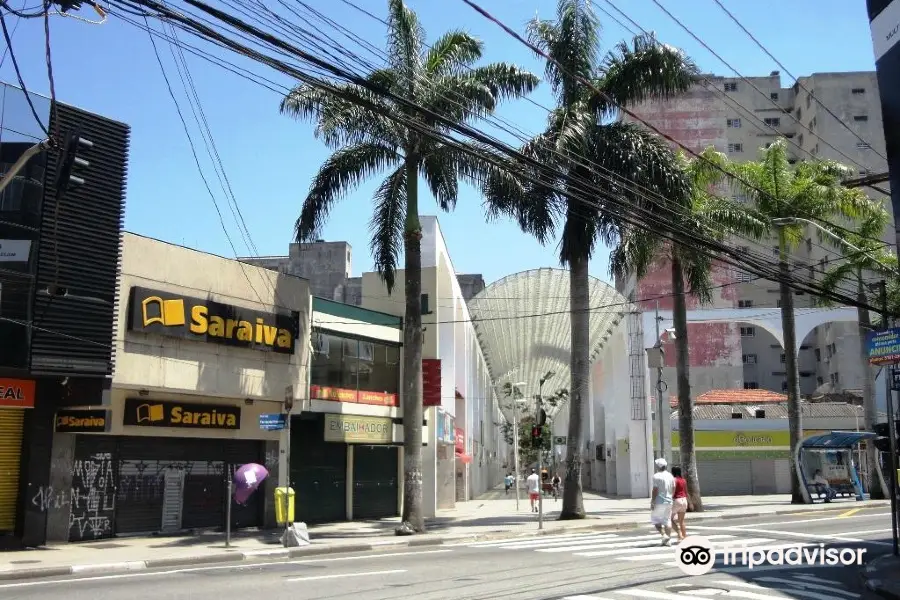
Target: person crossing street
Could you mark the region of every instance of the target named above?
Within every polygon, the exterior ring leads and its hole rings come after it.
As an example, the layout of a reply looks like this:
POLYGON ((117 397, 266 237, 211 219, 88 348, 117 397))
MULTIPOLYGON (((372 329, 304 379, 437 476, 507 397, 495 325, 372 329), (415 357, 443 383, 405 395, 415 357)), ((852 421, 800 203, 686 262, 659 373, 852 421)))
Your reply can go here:
POLYGON ((532 469, 530 474, 526 480, 526 488, 529 495, 532 512, 538 512, 538 507, 537 502, 539 501, 540 489, 540 479, 535 469, 532 469))

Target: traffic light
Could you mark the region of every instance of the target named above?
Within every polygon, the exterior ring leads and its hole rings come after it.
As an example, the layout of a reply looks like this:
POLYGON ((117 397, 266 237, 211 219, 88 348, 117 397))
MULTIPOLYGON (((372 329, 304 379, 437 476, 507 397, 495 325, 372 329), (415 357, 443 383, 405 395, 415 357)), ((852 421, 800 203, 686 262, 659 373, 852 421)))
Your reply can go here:
POLYGON ((542 434, 542 426, 534 426, 531 431, 532 443, 533 448, 541 448, 543 439, 542 434))
POLYGON ((69 184, 83 185, 86 181, 72 172, 81 172, 90 167, 90 162, 78 154, 91 149, 94 144, 89 140, 82 138, 80 134, 80 129, 74 129, 67 133, 62 145, 56 181, 57 198, 64 196, 69 184))
MULTIPOLYGON (((888 423, 878 423, 873 426, 874 433, 876 433, 879 437, 875 438, 873 442, 874 446, 880 451, 885 452, 890 452, 890 433, 888 423)), ((895 431, 900 432, 900 419, 895 422, 895 431)), ((895 448, 900 450, 900 439, 898 439, 895 448)))

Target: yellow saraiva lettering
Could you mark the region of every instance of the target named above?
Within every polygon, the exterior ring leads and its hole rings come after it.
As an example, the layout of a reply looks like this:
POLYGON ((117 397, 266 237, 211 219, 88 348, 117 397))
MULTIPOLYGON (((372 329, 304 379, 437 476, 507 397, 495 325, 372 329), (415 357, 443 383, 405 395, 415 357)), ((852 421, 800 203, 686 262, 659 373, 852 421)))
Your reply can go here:
POLYGON ((266 324, 262 318, 257 318, 254 323, 244 320, 227 319, 216 315, 210 315, 208 307, 200 305, 196 305, 191 308, 191 321, 189 329, 193 334, 228 339, 236 339, 244 342, 261 344, 283 348, 290 348, 292 344, 292 335, 290 331, 266 324))
POLYGON ((236 427, 237 424, 235 415, 230 413, 220 413, 214 409, 207 411, 186 411, 181 407, 177 407, 172 408, 171 417, 171 423, 176 424, 202 426, 211 427, 236 427))

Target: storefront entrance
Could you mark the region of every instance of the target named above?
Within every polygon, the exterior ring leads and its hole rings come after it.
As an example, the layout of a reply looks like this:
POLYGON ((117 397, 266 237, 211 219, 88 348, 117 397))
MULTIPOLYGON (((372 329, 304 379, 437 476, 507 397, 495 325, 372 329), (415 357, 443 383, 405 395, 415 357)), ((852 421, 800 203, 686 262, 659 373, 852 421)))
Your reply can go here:
MULTIPOLYGON (((124 437, 79 435, 76 442, 72 487, 73 491, 69 537, 70 541, 103 538, 121 534, 166 533, 195 529, 224 527, 226 502, 226 468, 234 469, 249 462, 263 463, 263 443, 255 441, 188 438, 124 437)), ((232 504, 232 526, 236 528, 259 526, 262 522, 260 494, 254 494, 244 506, 232 504)))
POLYGON ((291 449, 290 472, 291 487, 295 490, 295 520, 309 524, 342 521, 347 519, 346 501, 347 446, 344 444, 325 442, 323 435, 324 424, 323 415, 311 413, 293 419, 291 425, 291 449))
POLYGON ((353 449, 353 519, 373 519, 397 516, 399 512, 399 493, 398 470, 399 447, 382 445, 377 446, 355 445, 353 449))

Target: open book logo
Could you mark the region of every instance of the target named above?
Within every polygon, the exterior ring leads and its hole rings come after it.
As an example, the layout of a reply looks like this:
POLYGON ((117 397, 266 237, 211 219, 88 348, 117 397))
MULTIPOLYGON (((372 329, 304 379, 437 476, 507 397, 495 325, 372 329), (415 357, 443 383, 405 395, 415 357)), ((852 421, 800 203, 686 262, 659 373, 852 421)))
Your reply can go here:
POLYGON ((154 323, 159 323, 166 327, 183 326, 186 324, 184 299, 173 299, 165 300, 158 296, 152 296, 144 299, 141 303, 141 310, 143 327, 147 327, 154 323))
POLYGON ((137 423, 149 422, 151 423, 163 421, 165 417, 164 412, 164 406, 161 404, 142 404, 137 407, 136 411, 137 423))

